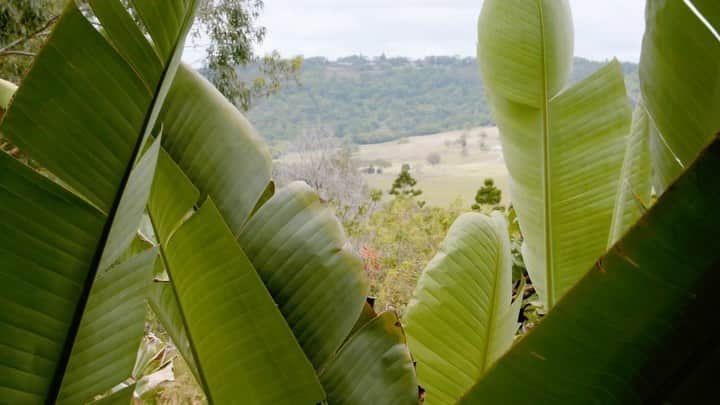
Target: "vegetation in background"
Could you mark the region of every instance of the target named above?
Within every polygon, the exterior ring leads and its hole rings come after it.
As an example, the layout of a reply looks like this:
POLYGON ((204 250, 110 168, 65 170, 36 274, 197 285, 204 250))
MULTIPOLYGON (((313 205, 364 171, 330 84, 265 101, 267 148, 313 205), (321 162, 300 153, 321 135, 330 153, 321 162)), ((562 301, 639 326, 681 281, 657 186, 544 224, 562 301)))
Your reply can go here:
MULTIPOLYGON (((502 154, 497 128, 474 128, 424 136, 408 137, 409 144, 399 144, 395 141, 379 144, 357 145, 353 157, 363 170, 373 164, 376 170, 376 175, 365 175, 364 177, 370 187, 383 189, 387 192, 400 171, 403 163, 409 163, 412 168, 411 174, 418 182, 423 191, 422 198, 428 204, 441 207, 446 207, 452 204, 458 196, 462 197, 469 207, 473 202, 478 189, 488 177, 494 178, 496 187, 502 190, 503 204, 509 204, 509 195, 508 174, 502 154), (455 142, 463 133, 467 133, 467 156, 463 155, 460 147, 455 142), (428 155, 436 152, 440 157, 440 161, 436 166, 427 161, 428 155), (479 145, 482 133, 486 133, 486 150, 482 149, 479 145), (389 164, 390 168, 383 168, 382 174, 378 175, 377 170, 381 164, 389 164)), ((281 157, 280 161, 285 161, 287 157, 281 157)))
POLYGON ((360 253, 370 280, 370 295, 377 298, 376 307, 380 309, 393 309, 402 315, 423 269, 436 252, 450 227, 458 216, 467 211, 461 199, 447 208, 421 206, 412 198, 399 196, 375 207, 367 220, 355 222, 353 227, 346 227, 350 241, 360 253))
POLYGON ((434 166, 439 164, 440 162, 441 164, 442 159, 440 154, 436 152, 431 152, 427 157, 426 159, 428 163, 434 166))
POLYGON ((212 82, 230 101, 243 110, 248 110, 255 99, 269 96, 279 91, 285 81, 296 80, 302 63, 302 57, 285 59, 276 51, 262 56, 258 55, 256 49, 265 40, 266 28, 258 25, 257 20, 264 6, 264 0, 204 0, 198 12, 197 22, 191 34, 199 45, 206 45, 206 71, 212 82), (253 65, 242 75, 238 74, 237 67, 247 67, 253 65), (209 39, 209 44, 205 43, 205 39, 209 39))
MULTIPOLYGON (((376 143, 400 139, 407 136, 431 134, 466 128, 495 125, 487 103, 482 81, 477 72, 476 58, 467 58, 436 56, 417 60, 402 58, 350 56, 333 61, 322 58, 305 58, 299 77, 302 86, 289 84, 273 97, 255 102, 248 116, 262 135, 272 143, 290 140, 307 130, 320 130, 359 144, 376 143)), ((599 68, 603 64, 576 57, 571 82, 575 83, 599 68)), ((622 63, 631 100, 637 100, 639 93, 637 64, 622 63)), ((252 75, 256 69, 251 66, 242 75, 252 75)))
POLYGON ((520 282, 520 286, 524 282, 524 289, 522 292, 522 302, 520 315, 518 321, 520 324, 518 331, 518 335, 522 336, 538 325, 546 313, 544 306, 537 294, 528 273, 522 254, 522 247, 524 239, 522 235, 514 208, 511 206, 506 212, 508 223, 508 227, 512 259, 512 275, 514 283, 520 282))
POLYGON ((472 209, 476 211, 493 210, 504 210, 504 208, 499 205, 502 200, 502 191, 496 187, 493 179, 489 178, 484 180, 484 185, 477 192, 475 198, 475 202, 472 206, 472 209))
MULTIPOLYGON (((15 84, 20 83, 24 73, 32 62, 34 57, 50 32, 61 8, 62 0, 7 0, 0 3, 0 80, 6 80, 15 84)), ((5 138, 0 134, 0 149, 25 163, 37 168, 36 164, 5 138)), ((0 83, 0 86, 8 86, 8 83, 0 83)), ((0 107, 0 117, 3 111, 0 107)))
POLYGON ((51 29, 63 4, 63 0, 7 0, 0 3, 0 78, 16 83, 20 82, 25 71, 28 67, 51 29))
MULTIPOLYGON (((191 34, 196 49, 205 48, 205 71, 215 86, 238 107, 248 111, 255 98, 261 98, 277 93, 286 81, 297 81, 302 61, 302 57, 284 58, 276 51, 265 55, 258 55, 256 50, 265 38, 266 28, 256 23, 264 5, 263 0, 202 0, 191 34), (236 71, 237 66, 249 68, 241 75, 236 71)), ((0 3, 0 77, 18 84, 52 28, 64 4, 65 0, 7 0, 0 3)))
POLYGON ((287 158, 281 161, 275 160, 273 167, 273 177, 278 186, 285 186, 295 181, 303 181, 313 188, 323 200, 333 206, 338 217, 344 222, 358 221, 364 219, 369 208, 366 204, 368 194, 368 190, 357 163, 351 157, 352 147, 342 140, 324 133, 306 132, 301 135, 287 147, 287 158))
POLYGON ((403 164, 400 172, 396 179, 395 179, 389 192, 389 195, 409 197, 415 197, 422 194, 422 190, 415 187, 417 184, 417 180, 411 175, 410 170, 411 169, 409 164, 403 164))

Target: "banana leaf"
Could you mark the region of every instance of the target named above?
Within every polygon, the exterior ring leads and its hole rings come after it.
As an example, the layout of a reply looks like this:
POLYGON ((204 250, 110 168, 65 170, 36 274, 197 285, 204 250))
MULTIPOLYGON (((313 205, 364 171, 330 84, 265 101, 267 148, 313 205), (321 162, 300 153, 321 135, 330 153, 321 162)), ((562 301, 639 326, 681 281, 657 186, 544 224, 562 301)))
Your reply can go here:
POLYGON ((633 124, 625 152, 618 193, 616 199, 608 245, 609 248, 616 243, 624 234, 647 210, 651 203, 652 188, 651 183, 652 174, 651 153, 651 127, 644 104, 640 101, 633 116, 633 124))
POLYGON ((152 33, 146 38, 120 0, 89 1, 96 13, 92 23, 73 1, 68 3, 3 117, 0 132, 49 172, 53 182, 1 153, 0 206, 4 216, 0 268, 2 284, 0 380, 0 397, 11 403, 85 403, 131 376, 133 362, 127 360, 136 353, 144 319, 138 315, 137 297, 144 297, 140 280, 123 276, 134 259, 118 262, 133 242, 149 192, 160 146, 161 130, 155 130, 156 120, 179 63, 184 40, 194 18, 196 1, 168 1, 144 2, 143 10, 154 15, 175 15, 154 21, 169 48, 163 54, 156 49, 161 39, 152 33), (132 317, 108 316, 97 311, 113 301, 115 288, 133 294, 123 306, 132 317), (151 51, 158 69, 155 75, 141 74, 138 63, 142 49, 151 51), (122 344, 109 351, 104 348, 107 330, 121 329, 122 344), (121 284, 104 287, 102 280, 113 280, 121 284), (100 363, 91 358, 101 352, 106 355, 100 363), (148 141, 154 130, 158 137, 151 147, 148 141), (107 7, 114 7, 114 13, 102 12, 107 7))
POLYGON ((569 404, 580 403, 623 404, 646 403, 696 403, 714 396, 712 380, 717 367, 718 337, 714 330, 716 286, 720 280, 720 217, 715 213, 720 200, 720 139, 715 139, 637 224, 604 256, 598 260, 588 273, 558 304, 540 324, 510 350, 462 399, 462 404, 500 404, 509 402, 569 404))
POLYGON ((485 0, 479 21, 478 36, 478 60, 493 114, 499 126, 503 151, 510 175, 511 196, 525 240, 522 251, 533 285, 548 310, 583 276, 593 263, 607 248, 627 138, 630 132, 632 115, 619 62, 613 61, 573 87, 567 88, 573 56, 573 30, 570 9, 567 0, 485 0))
POLYGON ((648 116, 653 128, 653 168, 656 172, 654 187, 657 193, 661 194, 695 158, 720 127, 720 86, 716 83, 720 69, 720 3, 713 0, 656 0, 646 2, 646 30, 643 41, 639 71, 640 85, 648 116))
MULTIPOLYGON (((5 215, 2 266, 4 316, 0 320, 9 332, 0 342, 11 350, 1 358, 0 394, 14 402, 85 403, 130 378, 141 317, 106 317, 94 307, 108 308, 110 301, 92 299, 101 282, 117 275, 118 284, 111 287, 134 293, 128 305, 146 297, 167 328, 211 402, 314 403, 328 399, 325 390, 347 393, 344 403, 363 403, 362 389, 347 392, 319 384, 320 368, 332 364, 338 380, 388 387, 377 391, 401 400, 417 400, 417 386, 410 356, 396 357, 403 366, 388 374, 384 371, 383 350, 366 357, 368 367, 357 369, 336 359, 363 307, 367 284, 359 259, 347 253, 338 224, 309 192, 292 188, 273 199, 269 152, 245 118, 198 74, 178 63, 184 37, 191 24, 196 4, 190 1, 129 2, 90 0, 82 13, 74 3, 69 4, 10 107, 0 129, 49 172, 50 181, 3 154, 0 196, 5 215), (136 233, 147 211, 160 256, 159 267, 166 270, 172 282, 141 289, 117 271, 135 258, 136 233), (283 294, 283 286, 262 280, 282 268, 276 261, 262 262, 268 251, 245 250, 239 239, 245 226, 255 226, 261 239, 243 238, 243 245, 266 241, 271 251, 268 257, 292 259, 286 266, 302 265, 300 280, 285 270, 287 283, 299 288, 294 295, 283 294), (268 207, 283 199, 298 201, 295 228, 282 229, 286 241, 277 245, 267 229, 276 215, 268 207), (122 344, 99 361, 90 358, 107 345, 98 340, 115 327, 123 329, 122 344), (304 219, 316 225, 317 238, 308 238, 300 232, 304 219), (213 282, 198 280, 198 269, 206 270, 213 282), (25 227, 25 238, 13 236, 25 227)), ((392 327, 364 338, 379 341, 378 351, 388 342, 405 347, 392 327)))
POLYGON ((423 272, 404 319, 410 348, 415 358, 419 382, 426 392, 425 404, 455 403, 511 346, 517 331, 522 295, 512 303, 512 261, 507 222, 501 214, 495 212, 491 218, 481 214, 471 213, 459 217, 450 229, 436 256, 423 272))
MULTIPOLYGON (((337 363, 341 344, 345 341, 361 311, 367 287, 360 260, 344 250, 344 237, 338 223, 307 186, 298 183, 277 192, 261 206, 243 228, 237 242, 225 219, 210 201, 214 194, 208 193, 204 203, 198 204, 201 193, 168 154, 161 153, 148 211, 158 238, 171 281, 151 303, 173 338, 182 343, 178 347, 194 369, 211 402, 222 403, 241 397, 252 403, 293 403, 325 400, 337 390, 332 384, 354 382, 357 389, 340 391, 343 403, 363 403, 363 395, 371 384, 376 391, 408 403, 408 398, 417 401, 417 384, 410 356, 399 357, 397 361, 406 363, 397 373, 384 373, 385 361, 372 356, 383 355, 381 351, 364 353, 366 367, 352 368, 352 363, 337 363), (216 252, 234 252, 236 265, 227 267, 222 279, 209 284, 214 266, 219 266, 216 252), (233 353, 234 363, 213 362, 214 352, 233 353), (320 383, 320 373, 325 365, 333 368, 334 378, 320 383), (244 299, 229 299, 242 287, 244 299), (219 335, 211 325, 226 319, 217 325, 225 331, 219 335), (213 218, 214 226, 198 215, 209 210, 203 217, 213 218), (250 334, 243 325, 253 322, 255 326, 250 334), (401 385, 397 383, 398 372, 404 375, 401 385), (246 313, 250 316, 243 323, 240 314, 246 313), (211 247, 223 241, 223 249, 211 247), (201 276, 202 281, 184 282, 201 276), (186 242, 178 248, 178 237, 186 242), (218 308, 228 312, 217 316, 218 308), (281 377, 290 379, 279 384, 281 377), (205 207, 196 211, 197 204, 205 207), (202 226, 202 231, 191 229, 202 226)), ((391 329, 384 329, 368 338, 386 342, 396 335, 391 329)), ((367 350, 381 346, 364 346, 367 350)), ((395 343, 404 345, 404 340, 395 343)))

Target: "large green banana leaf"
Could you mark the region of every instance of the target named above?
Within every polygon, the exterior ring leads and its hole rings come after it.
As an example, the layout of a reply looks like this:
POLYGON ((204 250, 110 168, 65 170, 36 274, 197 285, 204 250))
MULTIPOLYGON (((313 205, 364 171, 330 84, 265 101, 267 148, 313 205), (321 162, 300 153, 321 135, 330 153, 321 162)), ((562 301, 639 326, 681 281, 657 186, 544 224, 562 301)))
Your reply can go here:
MULTIPOLYGON (((316 403, 324 400, 324 394, 313 368, 296 341, 291 331, 249 260, 238 244, 212 201, 208 199, 196 214, 193 207, 199 194, 190 181, 169 158, 160 158, 148 211, 156 233, 174 294, 167 300, 177 300, 177 310, 167 301, 163 305, 179 313, 182 323, 168 325, 170 330, 184 328, 199 378, 211 403, 230 403, 242 398, 251 403, 316 403)), ((182 332, 174 331, 170 335, 180 336, 182 332)), ((160 316, 160 320, 168 320, 168 316, 160 316)))
POLYGON ((128 375, 126 370, 132 369, 135 363, 138 344, 144 334, 144 322, 146 315, 145 299, 157 253, 154 249, 150 249, 129 259, 98 277, 91 290, 87 305, 87 310, 82 319, 61 389, 58 402, 72 404, 81 403, 117 384, 116 375, 128 375))
POLYGON ((9 403, 83 403, 130 377, 143 325, 137 300, 143 298, 142 280, 151 252, 114 266, 133 241, 149 192, 160 146, 159 139, 149 149, 146 144, 176 70, 186 35, 197 7, 194 1, 148 1, 135 8, 147 26, 152 25, 163 34, 150 33, 151 44, 118 0, 89 1, 97 19, 91 23, 73 2, 69 2, 4 116, 0 132, 63 183, 63 188, 4 155, 0 156, 0 209, 3 214, 0 263, 2 330, 0 337, 0 398, 9 403), (144 59, 143 49, 153 55, 161 69, 149 76, 138 64, 144 59), (111 306, 124 314, 104 312, 111 306), (160 42, 168 46, 164 53, 157 49, 160 42), (150 17, 172 15, 173 19, 150 17), (114 6, 112 14, 102 11, 114 6))
POLYGON ((417 371, 420 384, 426 391, 426 404, 454 404, 491 366, 512 345, 518 326, 518 319, 522 296, 512 304, 512 260, 507 224, 503 216, 496 212, 492 218, 473 213, 460 216, 450 229, 436 256, 428 265, 420 279, 404 319, 408 336, 409 346, 417 362, 417 371))
MULTIPOLYGON (((104 24, 104 13, 96 14, 104 29, 102 34, 86 19, 73 3, 69 2, 49 41, 45 45, 24 80, 3 122, 2 131, 19 147, 103 212, 110 214, 117 202, 117 194, 128 174, 129 163, 134 161, 140 149, 140 142, 151 132, 179 62, 185 35, 193 20, 195 3, 171 0, 160 2, 137 2, 150 9, 149 14, 172 14, 179 18, 156 21, 165 35, 174 37, 174 53, 155 58, 161 67, 161 75, 151 78, 140 74, 138 67, 127 61, 134 61, 139 42, 126 30, 112 30, 112 24, 104 24)), ((120 0, 106 1, 90 1, 93 9, 107 7, 113 3, 121 9, 120 0)), ((122 13, 111 13, 106 16, 109 21, 129 13, 123 9, 122 13)), ((151 47, 150 43, 143 39, 144 46, 151 47)))
POLYGON ((211 402, 220 404, 236 402, 241 398, 248 403, 275 404, 318 403, 324 399, 324 394, 310 362, 305 356, 284 319, 249 260, 236 242, 211 200, 207 200, 199 211, 178 229, 164 250, 168 271, 188 329, 202 380, 207 387, 207 394, 211 402))
POLYGON ((406 343, 405 335, 397 315, 393 312, 385 312, 371 319, 347 340, 340 349, 333 360, 320 372, 320 378, 327 393, 327 404, 376 404, 399 405, 418 405, 419 394, 412 359, 406 343))
POLYGON ((620 64, 615 60, 572 88, 566 89, 573 57, 573 30, 569 6, 566 0, 485 0, 479 22, 478 57, 490 104, 500 130, 503 149, 511 180, 511 196, 525 240, 523 255, 534 286, 547 308, 551 308, 585 273, 595 259, 603 253, 607 246, 627 137, 630 130, 632 112, 629 105, 620 64))
POLYGON ((148 302, 151 308, 165 328, 176 348, 185 361, 193 375, 196 381, 201 382, 201 377, 198 370, 193 351, 185 325, 182 314, 179 308, 173 287, 167 282, 155 282, 151 287, 149 293, 148 302))
POLYGON ((640 84, 650 120, 656 130, 653 135, 653 166, 656 173, 654 187, 661 194, 667 187, 697 155, 701 149, 720 128, 720 87, 716 81, 720 71, 720 3, 714 0, 655 0, 646 2, 646 27, 640 64, 640 84))
POLYGON ((539 403, 568 404, 701 403, 713 398, 718 355, 718 336, 714 329, 717 296, 716 287, 720 281, 720 216, 716 214, 720 199, 720 140, 716 139, 644 216, 591 270, 560 302, 541 324, 520 341, 465 397, 462 403, 471 404, 539 403))
POLYGON ((293 183, 278 192, 256 213, 241 233, 239 240, 285 316, 315 368, 320 369, 327 363, 348 335, 360 315, 369 287, 361 260, 355 255, 346 250, 344 234, 339 222, 333 218, 331 211, 322 205, 318 196, 305 183, 293 183))
MULTIPOLYGON (((163 141, 169 153, 161 152, 148 211, 172 282, 159 287, 151 303, 193 370, 212 402, 225 403, 241 397, 249 403, 310 403, 326 400, 335 392, 349 396, 340 397, 341 403, 362 404, 368 389, 401 402, 417 401, 417 386, 410 356, 401 356, 389 364, 380 351, 364 353, 364 362, 339 362, 339 353, 363 307, 367 284, 360 260, 344 249, 345 239, 339 224, 306 185, 294 184, 268 198, 265 184, 249 190, 239 186, 254 173, 268 173, 269 156, 250 127, 236 110, 220 106, 215 110, 230 115, 227 126, 216 129, 213 137, 229 140, 214 146, 203 139, 208 124, 215 125, 204 106, 228 103, 196 73, 181 67, 162 116, 165 131, 163 141), (209 226, 208 219, 200 220, 195 208, 203 198, 226 200, 224 210, 217 206, 223 217, 213 214, 216 235, 222 235, 219 219, 234 237, 216 236, 213 241, 225 240, 223 251, 235 251, 241 264, 225 275, 230 278, 209 283, 183 283, 179 281, 208 273, 204 270, 217 254, 207 256, 208 236, 199 238, 185 227, 209 226), (228 286, 241 283, 255 300, 228 300, 228 286), (184 98, 191 93, 195 104, 203 107, 198 114, 174 98, 184 98), (193 146, 199 147, 212 164, 203 167, 193 155, 193 146), (245 313, 253 315, 245 321, 229 325, 215 323, 245 313), (225 358, 232 349, 234 362, 213 361, 212 353, 223 352, 225 358), (320 383, 320 371, 333 367, 335 378, 320 383), (406 365, 389 374, 383 370, 395 362, 406 365), (255 152, 262 159, 241 161, 238 157, 255 152), (258 317, 265 319, 248 332, 245 325, 258 317), (217 312, 216 306, 231 312, 211 317, 206 314, 217 312), (184 248, 174 247, 179 236, 186 239, 184 248), (186 256, 194 244, 198 247, 192 259, 186 256), (257 210, 253 209, 258 200, 266 201, 257 210), (233 144, 238 146, 236 151, 228 153, 233 144), (233 205, 232 200, 246 203, 233 205), (225 338, 237 343, 229 345, 225 338), (187 292, 192 285, 196 292, 187 292), (181 124, 170 125, 177 119, 181 124)), ((393 338, 392 329, 371 335, 380 342, 393 338)), ((367 350, 382 346, 366 345, 367 350)))
MULTIPOLYGON (((334 402, 363 403, 370 388, 380 398, 395 398, 401 403, 417 402, 417 385, 410 357, 392 347, 406 347, 393 327, 347 338, 363 307, 367 283, 359 260, 346 252, 339 225, 307 190, 294 187, 269 199, 270 155, 248 122, 198 74, 183 66, 173 82, 184 37, 191 23, 195 4, 186 1, 132 2, 132 14, 118 1, 90 0, 96 27, 73 4, 69 5, 21 87, 0 129, 64 185, 60 187, 3 155, 0 185, 3 214, 13 219, 2 224, 8 235, 28 227, 27 238, 3 238, 3 323, 11 331, 0 340, 10 351, 2 354, 0 389, 13 402, 84 403, 129 378, 142 324, 136 303, 146 295, 212 402, 287 403, 318 403, 333 395, 334 402), (128 253, 146 208, 152 222, 164 266, 173 282, 146 292, 140 279, 123 277, 123 270, 139 259, 128 253), (116 288, 128 293, 122 307, 135 316, 108 315, 95 307, 110 308, 116 288), (280 212, 292 226, 276 222, 272 209, 288 202, 296 201, 293 212, 280 212), (350 340, 369 343, 353 345, 353 352, 376 349, 359 360, 347 354, 350 340), (103 343, 109 332, 120 328, 123 332, 103 343), (18 270, 39 261, 29 275, 18 270), (332 376, 321 386, 320 371, 324 376, 332 376), (109 287, 100 284, 104 280, 118 283, 109 287), (133 16, 141 21, 149 40, 133 16), (87 40, 88 48, 75 46, 87 40), (249 253, 241 249, 240 236, 249 253), (106 350, 113 341, 118 348, 106 350)), ((149 272, 132 271, 138 278, 149 272)))
POLYGON ((236 236, 248 219, 270 181, 271 169, 271 158, 269 150, 250 124, 211 84, 188 66, 181 65, 165 104, 160 118, 164 126, 163 146, 203 195, 211 195, 232 231, 236 236))

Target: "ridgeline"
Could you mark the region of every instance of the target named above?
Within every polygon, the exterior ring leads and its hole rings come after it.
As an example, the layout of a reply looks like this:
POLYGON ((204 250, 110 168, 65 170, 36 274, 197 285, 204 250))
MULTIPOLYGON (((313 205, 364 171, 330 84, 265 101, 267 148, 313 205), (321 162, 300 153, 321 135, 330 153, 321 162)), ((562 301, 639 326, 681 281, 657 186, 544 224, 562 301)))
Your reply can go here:
MULTIPOLYGON (((304 59, 299 84, 289 83, 278 94, 266 99, 258 99, 248 115, 259 132, 272 143, 291 140, 304 131, 323 131, 359 144, 375 143, 393 140, 407 136, 428 134, 473 127, 494 125, 489 111, 475 58, 445 57, 428 57, 419 60, 381 57, 370 59, 359 56, 350 56, 333 61, 317 57, 304 59)), ((637 100, 639 93, 638 66, 632 63, 623 63, 630 100, 637 100)), ((574 60, 573 82, 580 80, 601 67, 603 63, 580 58, 574 60)))

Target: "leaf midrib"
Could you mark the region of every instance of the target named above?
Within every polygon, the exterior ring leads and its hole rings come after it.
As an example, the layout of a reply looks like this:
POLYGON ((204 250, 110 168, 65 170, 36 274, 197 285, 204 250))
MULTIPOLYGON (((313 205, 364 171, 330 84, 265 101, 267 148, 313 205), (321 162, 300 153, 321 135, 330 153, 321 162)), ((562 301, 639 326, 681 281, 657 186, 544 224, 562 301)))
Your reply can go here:
MULTIPOLYGON (((186 330, 186 337, 188 341, 191 353, 195 360, 195 365, 197 369, 200 384, 203 388, 207 400, 210 405, 214 404, 206 377, 202 367, 192 335, 189 330, 188 324, 183 306, 179 303, 179 296, 174 284, 172 273, 171 271, 166 271, 170 282, 168 283, 172 290, 174 299, 183 324, 186 330)), ((158 243, 158 248, 159 254, 165 268, 169 270, 170 268, 165 251, 162 243, 158 243)), ((148 215, 153 230, 158 229, 152 215, 148 215)))
MULTIPOLYGON (((500 246, 496 249, 494 274, 492 289, 492 294, 490 304, 491 306, 488 323, 488 328, 486 336, 484 355, 483 363, 478 378, 480 378, 484 372, 488 369, 491 363, 489 360, 490 348, 491 347, 490 342, 491 338, 495 335, 495 327, 498 307, 497 298, 498 282, 500 277, 499 274, 502 270, 501 268, 500 257, 501 251, 505 244, 501 241, 500 246)), ((498 226, 493 218, 493 227, 498 226)))
POLYGON ((551 173, 549 164, 550 160, 550 149, 549 108, 547 66, 545 35, 545 26, 543 10, 543 0, 537 0, 538 7, 541 44, 540 43, 542 78, 541 111, 542 117, 542 149, 543 154, 541 159, 543 171, 542 184, 543 182, 544 224, 545 270, 548 310, 554 306, 555 300, 553 272, 553 254, 552 233, 551 229, 552 225, 551 189, 550 182, 551 173))
MULTIPOLYGON (((197 9, 197 1, 189 7, 179 35, 175 42, 173 52, 166 65, 153 95, 152 101, 146 113, 143 124, 121 182, 113 204, 109 212, 102 232, 87 276, 65 341, 62 353, 60 357, 46 397, 46 403, 53 404, 58 401, 61 388, 84 313, 86 309, 90 293, 99 269, 100 263, 123 195, 126 189, 131 174, 142 151, 142 147, 152 130, 150 126, 156 122, 160 106, 157 105, 169 73, 173 67, 173 63, 177 64, 177 54, 183 51, 179 46, 184 40, 190 25, 194 19, 197 9)), ((64 15, 71 7, 77 7, 74 2, 69 2, 63 12, 64 15)), ((117 52, 114 46, 112 49, 117 52)))

